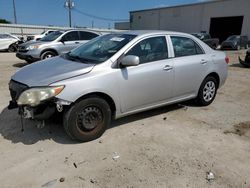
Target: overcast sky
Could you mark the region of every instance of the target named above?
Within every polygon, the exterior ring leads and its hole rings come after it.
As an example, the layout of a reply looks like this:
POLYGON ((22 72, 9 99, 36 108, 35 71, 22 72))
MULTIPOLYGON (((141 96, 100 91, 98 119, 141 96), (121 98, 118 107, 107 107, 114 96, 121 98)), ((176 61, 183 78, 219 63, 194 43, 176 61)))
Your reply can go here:
MULTIPOLYGON (((73 8, 72 15, 72 25, 91 27, 93 21, 95 27, 101 27, 106 28, 110 25, 112 28, 115 21, 123 20, 129 18, 129 11, 168 6, 191 3, 200 2, 205 0, 73 0, 75 5, 75 11, 73 8), (98 18, 107 18, 112 20, 101 20, 98 18), (96 16, 95 18, 87 16, 88 14, 96 16), (82 13, 86 13, 85 15, 82 13)), ((17 22, 22 24, 49 25, 68 26, 68 13, 64 6, 65 0, 15 0, 16 4, 17 22)), ((14 23, 12 0, 0 0, 0 17, 8 20, 14 23)))

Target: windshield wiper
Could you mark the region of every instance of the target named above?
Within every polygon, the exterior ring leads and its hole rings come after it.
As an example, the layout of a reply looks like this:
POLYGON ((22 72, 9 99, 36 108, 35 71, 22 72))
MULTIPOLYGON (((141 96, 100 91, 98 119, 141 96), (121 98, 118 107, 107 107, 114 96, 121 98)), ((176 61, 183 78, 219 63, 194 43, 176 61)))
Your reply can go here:
POLYGON ((66 56, 67 59, 74 61, 78 61, 79 63, 79 61, 83 63, 88 63, 85 61, 83 61, 83 59, 76 55, 70 55, 70 53, 67 53, 66 56))

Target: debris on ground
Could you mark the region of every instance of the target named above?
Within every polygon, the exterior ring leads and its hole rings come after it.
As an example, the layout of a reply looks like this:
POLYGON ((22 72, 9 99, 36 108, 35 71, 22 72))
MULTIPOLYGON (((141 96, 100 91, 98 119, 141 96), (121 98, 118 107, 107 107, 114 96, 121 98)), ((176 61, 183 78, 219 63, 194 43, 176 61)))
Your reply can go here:
POLYGON ((63 178, 62 176, 59 180, 60 182, 64 182, 65 180, 64 176, 63 178))
POLYGON ((78 178, 84 181, 85 181, 85 178, 84 178, 80 176, 78 178))
POLYGON ((167 119, 167 117, 164 117, 163 120, 166 121, 167 119))
POLYGON ((90 182, 94 184, 95 183, 97 183, 97 180, 93 179, 90 179, 90 182))
POLYGON ((235 134, 241 136, 245 136, 250 137, 250 122, 241 122, 241 123, 234 125, 234 126, 233 130, 228 130, 224 131, 224 134, 235 134))
POLYGON ((215 177, 213 173, 211 172, 207 172, 207 178, 206 176, 207 181, 211 182, 212 181, 216 178, 215 177))
POLYGON ((42 187, 50 187, 54 185, 57 181, 57 179, 53 179, 55 180, 52 180, 42 185, 42 187))
POLYGON ((73 163, 74 167, 77 168, 77 167, 76 163, 73 163))
POLYGON ((112 158, 112 159, 116 161, 116 160, 120 158, 120 156, 116 153, 118 152, 114 152, 114 154, 112 158))

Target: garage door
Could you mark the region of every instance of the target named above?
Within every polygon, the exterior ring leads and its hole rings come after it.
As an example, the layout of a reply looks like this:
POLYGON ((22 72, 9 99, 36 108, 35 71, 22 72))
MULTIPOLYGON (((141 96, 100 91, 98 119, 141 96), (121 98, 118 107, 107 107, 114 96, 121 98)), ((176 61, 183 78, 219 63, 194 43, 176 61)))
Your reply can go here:
POLYGON ((214 38, 219 38, 221 43, 223 41, 231 35, 241 35, 242 26, 244 17, 242 16, 237 16, 233 17, 223 17, 211 18, 210 27, 210 35, 214 38))

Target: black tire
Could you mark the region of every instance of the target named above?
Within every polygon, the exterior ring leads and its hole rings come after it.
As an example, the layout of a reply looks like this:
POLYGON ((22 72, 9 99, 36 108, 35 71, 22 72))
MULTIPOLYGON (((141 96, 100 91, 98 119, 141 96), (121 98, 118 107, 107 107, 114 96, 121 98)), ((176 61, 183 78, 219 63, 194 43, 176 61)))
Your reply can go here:
POLYGON ((103 99, 98 97, 90 97, 92 98, 87 98, 80 101, 73 105, 69 110, 65 112, 63 119, 63 122, 64 128, 67 134, 73 139, 83 142, 94 140, 98 138, 104 133, 111 121, 111 112, 109 104, 103 99))
POLYGON ((29 64, 30 64, 34 62, 35 61, 29 60, 24 60, 29 64))
POLYGON ((16 52, 17 50, 16 46, 13 44, 11 44, 8 49, 8 52, 16 52))
POLYGON ((56 53, 52 51, 46 51, 41 54, 41 59, 45 59, 50 58, 56 56, 56 53))
POLYGON ((200 87, 197 98, 196 99, 197 104, 201 106, 207 106, 211 104, 214 100, 216 96, 218 87, 218 85, 217 80, 213 77, 209 76, 205 78, 200 87), (213 83, 215 85, 211 85, 211 90, 208 90, 204 87, 207 87, 209 83, 213 83), (214 90, 212 88, 212 86, 214 86, 214 90), (206 94, 206 89, 208 91, 208 92, 206 94), (211 92, 211 94, 209 93, 209 91, 212 91, 211 92), (212 92, 213 90, 214 92, 212 92))

